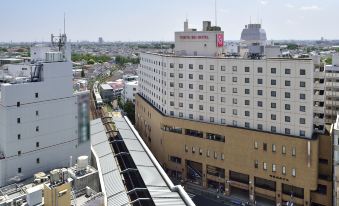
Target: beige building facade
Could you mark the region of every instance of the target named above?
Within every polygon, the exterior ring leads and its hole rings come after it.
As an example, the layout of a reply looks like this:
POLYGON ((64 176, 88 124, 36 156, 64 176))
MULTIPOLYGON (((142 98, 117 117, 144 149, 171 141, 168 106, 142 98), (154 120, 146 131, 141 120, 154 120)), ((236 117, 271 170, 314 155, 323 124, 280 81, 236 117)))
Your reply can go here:
POLYGON ((257 202, 261 200, 271 201, 275 205, 283 205, 287 202, 292 202, 296 205, 332 205, 332 160, 331 139, 329 134, 316 134, 310 139, 295 137, 287 135, 260 131, 250 129, 177 118, 165 116, 141 96, 136 94, 136 128, 155 156, 169 174, 183 180, 207 189, 215 189, 227 196, 237 193, 247 194, 250 202, 257 202))

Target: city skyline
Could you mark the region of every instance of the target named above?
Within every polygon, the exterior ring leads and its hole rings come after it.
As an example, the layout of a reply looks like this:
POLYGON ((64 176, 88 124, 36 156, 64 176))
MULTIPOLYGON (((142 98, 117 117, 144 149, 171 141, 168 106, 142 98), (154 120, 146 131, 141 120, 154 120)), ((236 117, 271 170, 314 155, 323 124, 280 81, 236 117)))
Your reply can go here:
MULTIPOLYGON (((11 1, 5 0, 2 4, 3 10, 0 14, 3 29, 0 38, 0 42, 31 42, 50 41, 45 37, 52 33, 63 32, 63 17, 66 12, 66 33, 71 41, 98 41, 98 37, 103 37, 104 41, 174 41, 173 31, 179 31, 183 29, 183 21, 188 18, 190 27, 201 29, 200 21, 209 20, 215 25, 215 7, 214 0, 191 0, 181 1, 177 0, 160 2, 154 0, 138 1, 108 1, 104 0, 96 1, 69 1, 47 2, 39 0, 34 4, 27 2, 11 1)), ((337 35, 338 29, 333 26, 339 15, 334 9, 339 7, 339 3, 332 0, 325 0, 321 2, 313 0, 290 1, 262 0, 235 2, 218 0, 217 5, 217 23, 225 32, 225 40, 239 40, 241 31, 245 24, 258 22, 262 22, 263 27, 266 31, 269 40, 316 40, 322 37, 326 39, 339 39, 337 35)))

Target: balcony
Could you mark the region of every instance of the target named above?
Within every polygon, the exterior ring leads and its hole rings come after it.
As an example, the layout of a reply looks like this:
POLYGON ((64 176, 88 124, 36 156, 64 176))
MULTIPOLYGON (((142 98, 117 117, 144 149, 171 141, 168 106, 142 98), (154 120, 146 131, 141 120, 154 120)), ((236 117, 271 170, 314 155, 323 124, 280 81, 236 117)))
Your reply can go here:
POLYGON ((315 116, 313 120, 314 124, 317 125, 324 125, 325 121, 324 118, 321 118, 317 116, 315 116))
POLYGON ((321 106, 319 106, 315 105, 313 109, 314 111, 314 113, 319 113, 324 114, 325 110, 325 107, 321 106))
POLYGON ((324 90, 325 86, 325 84, 323 83, 319 83, 321 82, 318 81, 314 82, 314 89, 323 90, 324 90))

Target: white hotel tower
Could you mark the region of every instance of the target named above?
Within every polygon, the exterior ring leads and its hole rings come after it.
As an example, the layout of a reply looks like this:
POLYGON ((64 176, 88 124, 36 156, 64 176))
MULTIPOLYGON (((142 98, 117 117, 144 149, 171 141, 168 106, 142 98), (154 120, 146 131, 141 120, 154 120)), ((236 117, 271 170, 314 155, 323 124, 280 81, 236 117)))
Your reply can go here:
POLYGON ((247 128, 308 138, 312 138, 314 132, 324 132, 324 84, 315 84, 315 79, 324 76, 323 72, 319 70, 320 58, 316 56, 311 58, 302 59, 282 58, 278 56, 271 58, 264 58, 264 53, 266 34, 259 24, 245 26, 242 36, 243 43, 250 42, 246 53, 240 57, 232 58, 223 56, 223 31, 218 27, 211 27, 209 22, 203 22, 203 30, 189 29, 186 21, 184 31, 175 33, 175 54, 147 53, 141 54, 141 62, 139 72, 139 93, 155 107, 165 115, 196 121, 247 128))
POLYGON ((89 127, 88 106, 88 92, 73 94, 72 68, 72 64, 70 60, 70 49, 66 42, 66 35, 60 35, 59 51, 51 51, 56 48, 42 47, 33 47, 31 50, 32 55, 31 64, 5 65, 0 72, 1 89, 0 96, 0 186, 2 186, 29 178, 35 173, 41 171, 48 171, 55 168, 62 167, 66 167, 80 155, 90 155, 89 127))

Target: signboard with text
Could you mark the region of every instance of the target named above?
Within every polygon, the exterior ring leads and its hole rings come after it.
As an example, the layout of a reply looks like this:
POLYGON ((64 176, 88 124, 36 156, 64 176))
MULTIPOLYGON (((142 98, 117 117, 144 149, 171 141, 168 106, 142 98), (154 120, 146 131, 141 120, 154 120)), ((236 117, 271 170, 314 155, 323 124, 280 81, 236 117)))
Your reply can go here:
POLYGON ((221 32, 220 34, 217 34, 216 42, 217 41, 216 43, 218 48, 219 47, 223 47, 224 45, 224 36, 221 32))

